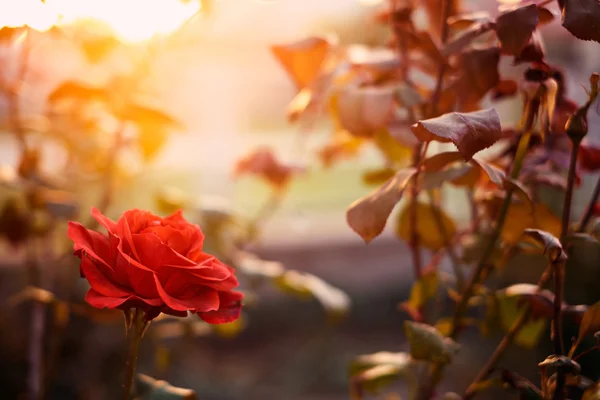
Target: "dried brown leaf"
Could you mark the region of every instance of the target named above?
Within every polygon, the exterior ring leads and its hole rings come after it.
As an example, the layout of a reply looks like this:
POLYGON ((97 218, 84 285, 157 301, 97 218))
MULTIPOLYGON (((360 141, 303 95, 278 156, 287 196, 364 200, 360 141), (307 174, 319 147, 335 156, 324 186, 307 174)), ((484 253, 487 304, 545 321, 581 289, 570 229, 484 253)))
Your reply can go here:
POLYGON ((387 220, 393 209, 402 197, 404 190, 411 179, 416 172, 416 168, 406 168, 399 171, 383 185, 372 192, 368 195, 354 202, 348 209, 346 213, 347 221, 350 227, 368 243, 381 234, 386 224, 387 220))

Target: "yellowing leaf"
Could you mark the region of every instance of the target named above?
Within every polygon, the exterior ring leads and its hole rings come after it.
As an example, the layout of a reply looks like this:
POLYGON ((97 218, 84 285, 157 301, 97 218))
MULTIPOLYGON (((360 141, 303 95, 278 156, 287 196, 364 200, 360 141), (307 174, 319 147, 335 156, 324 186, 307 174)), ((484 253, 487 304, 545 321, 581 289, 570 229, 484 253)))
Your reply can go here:
POLYGON ((387 129, 381 129, 374 135, 374 143, 383 154, 387 160, 394 163, 399 168, 407 167, 411 164, 412 160, 413 148, 403 145, 391 136, 387 129))
POLYGON ((584 314, 580 325, 579 332, 577 340, 570 350, 569 356, 571 357, 578 346, 585 337, 591 335, 600 330, 600 302, 598 302, 588 307, 584 314))
POLYGON ((379 365, 392 365, 399 368, 401 370, 408 368, 413 361, 408 353, 402 352, 395 353, 391 352, 384 351, 375 353, 358 356, 351 364, 350 371, 355 373, 379 365))
POLYGON ((451 339, 445 337, 433 327, 429 325, 410 321, 405 321, 404 328, 410 347, 411 356, 415 359, 420 360, 424 360, 437 363, 449 363, 452 357, 459 349, 459 345, 451 339))
POLYGON ((459 151, 467 161, 471 159, 474 154, 492 145, 500 139, 502 135, 502 131, 498 114, 493 108, 469 113, 449 113, 436 118, 420 121, 413 125, 413 131, 419 140, 427 141, 451 142, 455 144, 459 151))
POLYGON ((437 270, 433 269, 425 274, 413 284, 408 301, 401 303, 400 307, 410 315, 413 320, 422 321, 421 310, 428 300, 434 298, 438 290, 439 284, 437 270))
MULTIPOLYGON (((496 295, 498 303, 498 315, 502 329, 508 331, 522 312, 523 308, 521 305, 521 301, 518 296, 512 296, 506 295, 506 291, 498 291, 496 295)), ((519 332, 515 338, 516 343, 528 349, 535 347, 539 341, 547 326, 548 320, 543 318, 537 320, 527 322, 519 332)))
POLYGON ((347 313, 350 307, 350 298, 341 290, 330 285, 321 279, 315 276, 310 274, 292 270, 287 270, 282 275, 275 279, 275 283, 282 289, 291 293, 303 297, 312 296, 320 302, 326 311, 333 319, 337 319, 347 313))
POLYGON ((383 185, 364 197, 351 204, 346 213, 347 221, 350 227, 368 243, 380 234, 381 234, 394 207, 399 202, 408 183, 416 172, 415 168, 406 168, 399 171, 383 185))
POLYGON ((153 159, 164 146, 169 136, 168 132, 163 126, 148 124, 138 124, 138 135, 137 142, 144 160, 149 161, 153 159))
MULTIPOLYGON (((445 237, 440 230, 433 211, 432 205, 423 203, 417 203, 416 207, 417 219, 416 229, 421 245, 435 251, 443 249, 446 245, 445 241, 445 237)), ((398 237, 406 241, 410 241, 412 234, 410 227, 410 204, 407 204, 402 210, 399 215, 396 231, 398 237)), ((444 228, 444 232, 448 238, 452 238, 456 232, 456 227, 454 221, 441 209, 439 210, 444 228)))
POLYGON ((197 398, 196 394, 193 390, 175 387, 165 381, 155 379, 143 374, 138 374, 136 378, 136 387, 139 391, 141 396, 138 398, 141 400, 196 400, 197 398))
POLYGON ((368 185, 380 185, 390 179, 395 175, 396 171, 390 168, 381 168, 379 169, 366 171, 362 177, 363 182, 368 185))
POLYGON ((332 47, 329 41, 322 37, 310 37, 300 41, 288 44, 271 46, 271 50, 276 57, 294 81, 297 87, 301 89, 309 85, 319 74, 323 64, 332 47))

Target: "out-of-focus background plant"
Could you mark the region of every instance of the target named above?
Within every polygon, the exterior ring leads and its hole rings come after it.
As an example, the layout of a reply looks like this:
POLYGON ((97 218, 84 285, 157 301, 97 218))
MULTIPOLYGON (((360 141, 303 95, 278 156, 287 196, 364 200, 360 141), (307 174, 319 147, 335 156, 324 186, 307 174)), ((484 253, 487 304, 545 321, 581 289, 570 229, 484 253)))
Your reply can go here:
MULTIPOLYGON (((7 398, 102 399, 118 397, 124 353, 122 313, 91 309, 81 301, 87 288, 79 273, 66 232, 66 220, 73 219, 94 227, 87 219, 91 205, 116 218, 126 209, 138 207, 166 215, 182 207, 188 220, 200 224, 207 237, 206 248, 237 269, 247 299, 240 321, 212 327, 192 316, 182 320, 162 318, 152 323, 141 352, 139 367, 142 396, 158 399, 162 390, 186 398, 191 393, 159 385, 154 378, 196 391, 200 399, 348 399, 348 364, 358 370, 383 364, 403 364, 407 359, 355 358, 384 350, 400 352, 409 348, 401 328, 407 318, 419 319, 423 298, 416 290, 437 295, 457 261, 467 263, 478 258, 475 235, 463 235, 460 254, 443 255, 447 246, 425 202, 419 212, 421 242, 430 250, 421 261, 424 273, 415 286, 408 213, 367 247, 346 224, 346 207, 403 168, 414 163, 410 127, 387 114, 398 90, 404 107, 418 107, 430 93, 416 91, 409 85, 391 89, 384 84, 391 74, 405 73, 395 48, 386 47, 395 34, 388 1, 328 1, 249 0, 163 1, 25 0, 0 3, 0 90, 0 239, 1 356, 0 393, 7 398), (366 77, 373 88, 353 86, 357 77, 366 77), (337 95, 324 91, 335 86, 337 95)), ((587 99, 588 78, 600 61, 597 43, 576 40, 561 26, 558 6, 549 4, 545 24, 536 34, 534 50, 544 48, 547 63, 563 67, 565 93, 579 105, 587 99)), ((526 210, 511 209, 514 226, 504 230, 502 240, 516 246, 523 228, 540 228, 559 235, 563 182, 551 171, 535 171, 532 182, 543 187, 536 202, 536 226, 531 225, 526 210)), ((473 379, 507 327, 482 324, 486 339, 470 329, 463 336, 465 344, 446 373, 440 391, 461 390, 473 379)), ((509 348, 501 366, 537 382, 537 363, 549 354, 548 323, 542 319, 516 341, 536 352, 509 348)), ((505 56, 498 67, 504 83, 481 101, 497 109, 503 128, 517 126, 522 106, 521 98, 502 95, 513 93, 526 65, 513 66, 505 56)), ((573 304, 597 302, 597 244, 583 241, 582 268, 567 276, 566 299, 573 304)), ((471 222, 471 192, 445 185, 438 193, 446 228, 452 233, 471 222)), ((517 282, 536 282, 545 265, 542 257, 529 254, 511 258, 489 285, 496 290, 517 282)), ((420 70, 414 78, 426 85, 435 84, 436 63, 444 58, 435 35, 429 48, 422 37, 410 37, 415 47, 427 50, 410 64, 420 70)), ((413 16, 418 30, 434 28, 429 21, 441 17, 443 0, 430 0, 413 16)), ((583 214, 597 177, 583 174, 573 202, 574 220, 583 214)), ((463 1, 460 10, 488 11, 493 18, 499 13, 497 1, 463 1)), ((568 169, 568 151, 554 145, 552 162, 568 169)), ((503 302, 506 325, 518 315, 516 300, 503 302)), ((590 110, 588 142, 598 140, 596 111, 590 110)), ((480 15, 454 21, 457 31, 486 19, 480 15)), ((404 393, 406 381, 396 380, 384 392, 404 393)), ((489 84, 475 73, 481 59, 476 59, 472 86, 489 84)), ((431 142, 430 155, 447 150, 449 145, 431 142)), ((429 306, 449 308, 442 299, 429 306)), ((481 100, 464 98, 462 106, 481 100)))

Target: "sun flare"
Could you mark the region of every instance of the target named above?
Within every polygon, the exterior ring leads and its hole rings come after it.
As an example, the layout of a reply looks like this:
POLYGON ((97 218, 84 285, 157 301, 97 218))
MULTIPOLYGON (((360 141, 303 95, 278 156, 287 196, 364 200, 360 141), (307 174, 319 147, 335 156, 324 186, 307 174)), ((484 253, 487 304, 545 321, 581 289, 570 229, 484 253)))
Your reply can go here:
POLYGON ((91 19, 99 22, 108 27, 118 39, 124 42, 140 42, 151 38, 156 35, 164 35, 172 32, 201 9, 201 2, 197 1, 182 2, 177 0, 49 0, 43 2, 39 0, 0 0, 0 27, 8 26, 10 27, 27 25, 37 30, 44 31, 56 25, 75 24, 91 19))

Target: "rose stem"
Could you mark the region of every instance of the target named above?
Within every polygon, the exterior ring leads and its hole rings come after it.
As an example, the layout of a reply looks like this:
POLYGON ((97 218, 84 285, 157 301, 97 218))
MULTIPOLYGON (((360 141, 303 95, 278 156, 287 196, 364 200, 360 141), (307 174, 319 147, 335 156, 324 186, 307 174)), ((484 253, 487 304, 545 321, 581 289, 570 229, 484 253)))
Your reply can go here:
POLYGON ((123 386, 123 400, 129 400, 131 395, 135 373, 139 350, 139 346, 147 324, 144 320, 144 313, 141 309, 134 309, 134 314, 132 323, 128 330, 127 339, 128 337, 128 354, 125 367, 125 378, 123 386))

